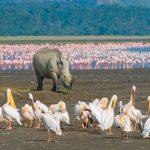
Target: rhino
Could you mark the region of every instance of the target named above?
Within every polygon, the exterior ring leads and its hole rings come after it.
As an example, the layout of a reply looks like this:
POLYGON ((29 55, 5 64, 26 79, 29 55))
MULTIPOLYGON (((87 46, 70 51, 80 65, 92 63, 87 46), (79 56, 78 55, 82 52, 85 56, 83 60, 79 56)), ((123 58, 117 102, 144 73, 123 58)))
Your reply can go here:
POLYGON ((60 79, 63 85, 66 89, 71 89, 73 84, 74 80, 69 70, 69 63, 67 59, 63 56, 62 52, 61 52, 57 49, 55 49, 43 48, 36 51, 33 57, 33 66, 36 76, 38 85, 37 86, 37 90, 43 90, 43 82, 44 78, 51 79, 52 79, 53 82, 52 91, 57 92, 61 91, 60 90, 60 79))

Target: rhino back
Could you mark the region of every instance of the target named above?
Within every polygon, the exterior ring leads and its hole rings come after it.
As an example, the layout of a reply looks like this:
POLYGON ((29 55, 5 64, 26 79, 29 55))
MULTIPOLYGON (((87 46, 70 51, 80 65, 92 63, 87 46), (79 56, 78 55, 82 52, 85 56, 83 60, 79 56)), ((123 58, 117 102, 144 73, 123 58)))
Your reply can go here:
POLYGON ((63 56, 62 55, 62 53, 57 49, 52 49, 52 50, 47 48, 43 48, 43 49, 38 50, 33 57, 33 66, 36 72, 37 71, 39 72, 41 76, 48 78, 50 78, 50 71, 54 71, 58 73, 59 73, 58 67, 57 64, 58 60, 59 62, 59 57, 63 56))

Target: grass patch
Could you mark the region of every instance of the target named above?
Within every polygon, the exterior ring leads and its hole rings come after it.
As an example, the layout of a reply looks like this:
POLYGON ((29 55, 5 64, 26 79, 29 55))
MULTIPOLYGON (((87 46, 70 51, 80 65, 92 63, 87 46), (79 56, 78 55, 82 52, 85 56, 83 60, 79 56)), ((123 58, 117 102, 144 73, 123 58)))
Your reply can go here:
POLYGON ((48 43, 52 44, 67 43, 91 43, 89 42, 98 43, 117 42, 149 42, 150 40, 150 36, 0 36, 0 44, 41 44, 48 43))

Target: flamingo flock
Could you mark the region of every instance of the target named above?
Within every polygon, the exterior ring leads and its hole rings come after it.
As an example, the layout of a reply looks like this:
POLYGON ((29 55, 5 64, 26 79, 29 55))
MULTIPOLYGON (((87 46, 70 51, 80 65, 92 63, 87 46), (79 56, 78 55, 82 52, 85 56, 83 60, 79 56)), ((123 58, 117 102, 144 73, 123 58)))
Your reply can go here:
MULTIPOLYGON (((118 96, 114 94, 109 101, 108 97, 102 97, 101 99, 97 98, 92 101, 88 104, 83 101, 78 101, 78 103, 74 105, 74 110, 77 121, 81 123, 81 128, 85 128, 87 129, 93 128, 93 132, 98 129, 106 134, 113 134, 112 130, 114 127, 119 128, 121 137, 128 139, 130 132, 134 132, 138 127, 141 132, 141 136, 144 138, 150 138, 150 96, 147 97, 147 102, 148 114, 143 115, 141 111, 135 107, 136 99, 136 87, 133 85, 131 89, 131 95, 128 103, 123 104, 123 102, 118 100, 118 96), (118 109, 115 109, 117 105, 118 101, 118 109)), ((70 119, 65 102, 61 100, 58 103, 47 106, 39 100, 35 100, 33 94, 29 92, 29 104, 26 104, 18 110, 12 95, 11 89, 7 88, 7 98, 6 102, 0 109, 0 121, 6 122, 8 131, 9 130, 13 129, 14 122, 21 126, 27 126, 36 128, 40 128, 44 126, 47 128, 48 136, 48 142, 54 141, 54 135, 63 135, 62 127, 62 123, 70 124, 70 119)))
POLYGON ((100 69, 121 69, 142 68, 150 68, 150 43, 134 42, 127 42, 122 43, 100 43, 94 44, 96 43, 76 44, 71 43, 63 44, 41 44, 37 45, 31 44, 7 45, 0 45, 0 70, 32 70, 32 58, 36 50, 41 49, 39 48, 49 47, 47 48, 52 49, 56 48, 60 50, 64 55, 64 56, 69 58, 70 64, 70 68, 73 70, 79 70, 100 69))

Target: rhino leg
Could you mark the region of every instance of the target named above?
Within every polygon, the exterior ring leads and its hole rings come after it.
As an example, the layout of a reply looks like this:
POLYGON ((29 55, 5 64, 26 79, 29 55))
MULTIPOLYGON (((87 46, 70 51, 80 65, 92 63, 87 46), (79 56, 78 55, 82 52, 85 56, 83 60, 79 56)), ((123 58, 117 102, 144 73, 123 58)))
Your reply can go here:
POLYGON ((36 74, 37 78, 38 86, 37 85, 37 90, 43 90, 43 80, 45 79, 38 74, 36 74))
POLYGON ((52 81, 53 79, 53 84, 52 91, 56 92, 60 91, 60 88, 58 78, 56 73, 54 72, 52 72, 51 75, 52 81))

